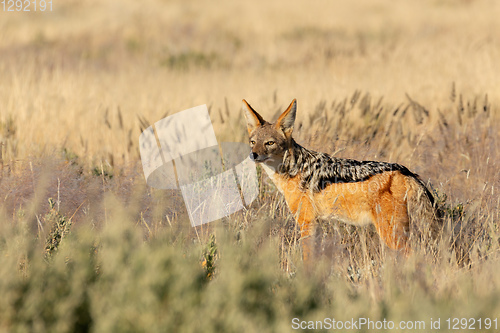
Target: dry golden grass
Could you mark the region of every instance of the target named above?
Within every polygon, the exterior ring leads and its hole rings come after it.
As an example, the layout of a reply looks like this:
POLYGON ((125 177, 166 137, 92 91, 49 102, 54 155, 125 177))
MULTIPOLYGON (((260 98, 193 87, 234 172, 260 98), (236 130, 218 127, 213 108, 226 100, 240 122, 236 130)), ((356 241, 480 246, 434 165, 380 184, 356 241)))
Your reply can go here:
MULTIPOLYGON (((362 1, 355 4, 325 1, 311 6, 304 2, 277 1, 272 4, 225 1, 215 6, 205 2, 115 1, 74 1, 55 6, 53 13, 2 13, 0 46, 2 50, 1 79, 2 122, 13 114, 19 131, 19 152, 22 157, 51 146, 65 145, 81 157, 113 154, 115 158, 137 158, 137 148, 132 155, 122 141, 130 129, 134 145, 139 131, 136 114, 154 122, 163 115, 201 104, 211 105, 213 111, 225 108, 226 100, 232 117, 240 119, 240 99, 246 98, 264 110, 274 107, 274 98, 280 107, 296 96, 299 102, 299 117, 306 118, 320 100, 341 100, 360 90, 395 106, 406 101, 405 93, 432 110, 446 108, 452 83, 468 99, 488 94, 490 103, 498 106, 500 75, 496 60, 500 55, 500 42, 496 33, 500 27, 495 15, 500 4, 490 1, 430 1, 393 3, 388 1, 362 1), (109 110, 110 123, 116 126, 118 106, 123 117, 124 131, 107 130, 104 111, 109 110), (91 129, 96 135, 86 135, 91 129)), ((234 136, 222 125, 216 130, 221 140, 243 139, 240 131, 234 136)), ((219 119, 214 111, 212 116, 215 123, 219 119)))
POLYGON ((362 1, 298 1, 250 2, 158 1, 76 1, 53 1, 53 13, 0 13, 0 118, 1 164, 0 197, 2 280, 0 291, 9 295, 0 305, 0 331, 108 331, 141 330, 270 331, 289 331, 292 317, 315 320, 333 316, 345 319, 361 317, 422 320, 459 316, 481 318, 498 316, 498 279, 500 158, 500 39, 499 2, 486 0, 362 1), (190 228, 181 195, 175 191, 159 191, 146 187, 139 159, 138 138, 142 127, 173 113, 207 103, 218 140, 246 142, 246 129, 240 109, 244 97, 267 119, 283 109, 294 98, 298 98, 298 115, 294 135, 301 144, 341 157, 399 162, 422 176, 440 194, 448 225, 436 259, 424 245, 408 261, 383 248, 372 229, 355 228, 327 220, 319 228, 317 272, 307 275, 302 268, 297 230, 283 200, 264 174, 261 178, 261 194, 249 209, 200 228, 190 228), (47 259, 44 249, 57 225, 71 218, 73 231, 61 241, 61 250, 47 259), (462 247, 470 249, 468 267, 457 265, 450 243, 453 226, 462 222, 462 247), (204 252, 210 269, 208 273, 197 264, 204 252), (68 289, 42 288, 60 283, 68 289), (65 305, 74 316, 64 316, 65 305), (51 211, 47 199, 57 202, 51 211))

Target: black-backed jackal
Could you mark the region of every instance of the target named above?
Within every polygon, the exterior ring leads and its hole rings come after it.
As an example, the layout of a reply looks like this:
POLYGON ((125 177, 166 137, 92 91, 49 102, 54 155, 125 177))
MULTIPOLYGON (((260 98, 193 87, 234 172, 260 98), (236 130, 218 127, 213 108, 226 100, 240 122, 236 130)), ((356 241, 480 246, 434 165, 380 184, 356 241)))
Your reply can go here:
POLYGON ((421 224, 416 230, 425 230, 435 239, 439 229, 432 195, 418 176, 400 164, 369 161, 359 161, 333 157, 326 154, 309 150, 296 143, 291 136, 296 115, 296 100, 284 111, 275 123, 268 123, 243 99, 243 109, 247 122, 251 152, 250 157, 262 166, 284 196, 288 206, 300 227, 302 243, 303 257, 306 262, 311 255, 313 247, 311 234, 313 230, 312 224, 317 218, 330 217, 355 225, 374 224, 379 235, 388 247, 409 252, 409 240, 411 224, 421 224))

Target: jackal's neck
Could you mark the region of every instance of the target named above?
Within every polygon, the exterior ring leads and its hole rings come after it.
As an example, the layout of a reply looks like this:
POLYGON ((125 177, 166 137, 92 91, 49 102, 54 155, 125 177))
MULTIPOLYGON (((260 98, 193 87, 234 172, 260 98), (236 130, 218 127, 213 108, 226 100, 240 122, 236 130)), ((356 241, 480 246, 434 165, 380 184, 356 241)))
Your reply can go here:
POLYGON ((282 162, 276 172, 282 176, 289 177, 295 177, 297 174, 302 173, 307 169, 310 169, 311 163, 317 159, 317 157, 320 153, 310 150, 302 146, 297 143, 292 138, 292 142, 290 147, 285 153, 282 162))
POLYGON ((297 160, 294 156, 301 156, 302 150, 306 150, 298 144, 292 139, 290 147, 284 154, 282 158, 275 159, 277 158, 270 159, 263 163, 261 165, 263 169, 274 182, 278 181, 278 179, 285 179, 293 177, 297 175, 298 171, 295 170, 298 166, 295 161, 297 160))

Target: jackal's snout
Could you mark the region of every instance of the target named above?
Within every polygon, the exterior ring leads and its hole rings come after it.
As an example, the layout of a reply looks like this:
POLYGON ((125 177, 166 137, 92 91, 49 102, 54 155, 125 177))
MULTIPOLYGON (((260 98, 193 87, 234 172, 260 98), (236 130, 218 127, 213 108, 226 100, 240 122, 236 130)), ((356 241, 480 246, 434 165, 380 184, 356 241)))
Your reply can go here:
POLYGON ((255 152, 251 152, 249 156, 251 160, 257 163, 260 163, 265 161, 269 159, 269 157, 264 155, 259 155, 259 154, 255 152))

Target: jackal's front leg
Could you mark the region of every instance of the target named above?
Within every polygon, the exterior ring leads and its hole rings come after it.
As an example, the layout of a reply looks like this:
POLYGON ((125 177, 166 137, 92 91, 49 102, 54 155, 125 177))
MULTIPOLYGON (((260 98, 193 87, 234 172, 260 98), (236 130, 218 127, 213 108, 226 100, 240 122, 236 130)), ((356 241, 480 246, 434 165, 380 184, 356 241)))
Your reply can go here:
POLYGON ((287 201, 290 209, 294 216, 296 221, 300 228, 301 236, 302 253, 303 261, 307 264, 312 258, 314 254, 314 228, 313 223, 316 217, 315 210, 308 197, 304 195, 299 197, 294 200, 287 201))

